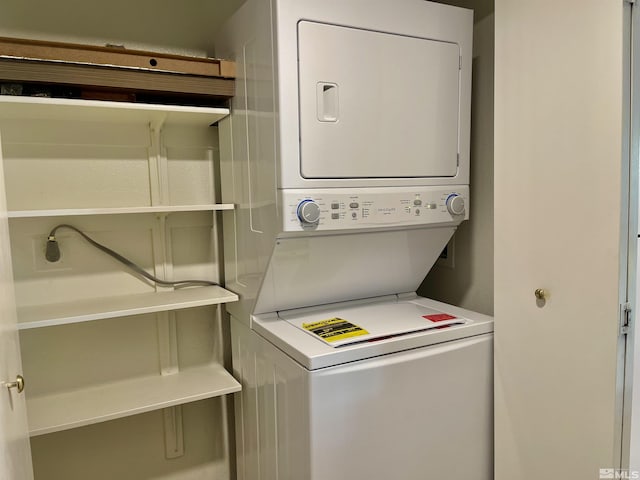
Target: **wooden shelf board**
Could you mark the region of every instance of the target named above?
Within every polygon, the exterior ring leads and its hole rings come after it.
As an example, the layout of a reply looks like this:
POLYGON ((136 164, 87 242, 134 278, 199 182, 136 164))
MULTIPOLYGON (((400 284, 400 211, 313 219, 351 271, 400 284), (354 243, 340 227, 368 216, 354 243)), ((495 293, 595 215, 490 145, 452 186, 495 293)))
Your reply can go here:
POLYGON ((205 367, 190 368, 173 375, 144 377, 76 390, 31 398, 27 397, 27 406, 30 436, 41 435, 84 426, 160 409, 240 391, 241 385, 220 365, 209 365, 205 367))
POLYGON ((123 91, 171 94, 187 94, 226 99, 233 97, 235 92, 235 82, 233 78, 224 78, 175 73, 148 71, 136 69, 113 68, 102 66, 84 65, 60 62, 50 62, 5 58, 0 58, 0 80, 15 82, 36 82, 50 85, 54 84, 83 87, 91 87, 111 89, 123 91))
POLYGON ((32 210, 17 210, 8 212, 8 218, 15 218, 50 217, 59 216, 105 215, 118 214, 157 213, 187 212, 196 211, 207 211, 234 210, 234 204, 204 204, 202 205, 185 205, 163 206, 117 207, 70 209, 32 210))
POLYGON ((28 119, 85 121, 91 121, 107 123, 136 123, 165 125, 178 124, 176 125, 206 126, 216 123, 229 114, 229 109, 225 108, 183 106, 104 101, 15 96, 1 95, 0 100, 0 120, 28 119))
POLYGON ((171 310, 175 310, 238 301, 237 295, 219 286, 204 286, 180 289, 172 291, 151 292, 124 296, 84 299, 66 303, 18 307, 18 329, 23 330, 90 321, 171 310))
POLYGON ((217 77, 224 76, 235 77, 235 64, 226 60, 135 50, 118 47, 66 43, 15 38, 0 37, 0 56, 4 58, 62 62, 69 63, 107 66, 113 68, 135 68, 153 71, 160 71, 217 77))

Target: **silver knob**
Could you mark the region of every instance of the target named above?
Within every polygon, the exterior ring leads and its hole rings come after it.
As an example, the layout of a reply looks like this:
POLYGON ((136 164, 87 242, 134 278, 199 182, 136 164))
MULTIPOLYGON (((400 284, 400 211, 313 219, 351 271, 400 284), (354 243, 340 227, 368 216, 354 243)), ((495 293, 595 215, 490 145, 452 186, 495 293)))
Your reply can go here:
POLYGON ((5 386, 9 389, 16 388, 18 393, 22 393, 24 389, 25 385, 25 383, 24 379, 21 375, 17 375, 16 377, 16 381, 12 382, 5 383, 5 386))
POLYGON ((306 199, 299 203, 297 210, 297 214, 298 218, 302 224, 308 225, 317 224, 320 218, 320 208, 317 203, 310 199, 306 199))
POLYGON ((460 215, 464 214, 465 210, 465 201, 463 197, 455 193, 451 193, 446 200, 446 205, 448 212, 452 215, 460 215))

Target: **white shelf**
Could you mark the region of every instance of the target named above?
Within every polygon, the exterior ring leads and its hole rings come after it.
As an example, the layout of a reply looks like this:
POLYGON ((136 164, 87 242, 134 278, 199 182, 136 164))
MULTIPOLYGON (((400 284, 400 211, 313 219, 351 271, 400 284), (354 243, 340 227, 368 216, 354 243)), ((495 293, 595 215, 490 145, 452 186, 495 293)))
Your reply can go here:
POLYGON ((229 110, 225 108, 198 107, 119 102, 67 99, 14 96, 2 95, 0 99, 0 120, 23 119, 35 119, 59 121, 61 119, 73 121, 89 122, 94 121, 106 123, 142 123, 202 126, 210 125, 217 122, 229 114, 229 110))
POLYGON ((36 436, 93 424, 213 397, 240 391, 241 385, 220 365, 210 365, 205 367, 191 368, 172 375, 143 377, 77 390, 40 396, 35 398, 27 398, 27 404, 30 436, 36 436))
POLYGON ((239 300, 237 295, 219 286, 205 286, 203 287, 193 287, 169 291, 152 292, 123 296, 86 299, 65 303, 18 307, 18 329, 22 330, 98 320, 112 318, 188 308, 232 302, 239 300))
MULTIPOLYGON (((214 148, 215 135, 209 135, 207 128, 230 114, 227 108, 218 108, 47 98, 0 96, 0 123, 7 145, 17 145, 16 154, 5 161, 13 167, 6 184, 16 186, 12 204, 17 208, 7 214, 13 221, 11 227, 15 237, 30 243, 32 222, 26 219, 71 216, 102 216, 98 224, 111 224, 107 215, 148 214, 145 218, 125 217, 121 219, 133 222, 137 218, 153 225, 149 239, 155 264, 171 264, 172 252, 193 248, 193 257, 198 264, 206 262, 216 269, 217 242, 208 212, 235 209, 233 204, 203 203, 213 200, 215 166, 209 153, 196 165, 180 165, 174 168, 161 146, 172 147, 174 141, 177 160, 192 158, 179 153, 184 146, 206 152, 214 148), (205 217, 184 225, 181 216, 163 226, 168 229, 177 228, 177 235, 164 237, 162 219, 153 215, 174 212, 204 212, 205 217), (149 198, 171 198, 178 203, 195 203, 190 205, 145 205, 149 198), (36 165, 21 161, 21 154, 37 160, 36 165), (100 170, 92 160, 105 160, 105 168, 100 170), (53 145, 55 152, 48 154, 48 144, 53 145), (206 230, 198 234, 201 223, 206 225, 206 230), (81 166, 69 159, 83 159, 81 166), (113 202, 113 195, 120 195, 120 202, 113 202), (199 238, 191 242, 192 230, 199 238), (194 131, 193 137, 185 138, 187 132, 194 131), (122 152, 113 149, 126 146, 122 152)), ((46 353, 68 329, 42 331, 44 346, 29 346, 35 371, 31 391, 27 380, 27 405, 30 436, 37 436, 103 422, 240 391, 241 385, 219 364, 188 368, 171 375, 162 375, 153 371, 131 379, 128 365, 140 355, 163 359, 167 367, 177 368, 177 331, 173 322, 163 322, 160 339, 145 346, 133 341, 124 347, 116 342, 105 349, 107 356, 97 356, 91 368, 113 369, 110 382, 80 387, 81 379, 65 391, 37 387, 44 377, 61 376, 74 379, 84 352, 92 346, 77 341, 78 352, 60 361, 51 372, 46 353)), ((237 301, 239 296, 219 286, 213 285, 143 293, 80 299, 75 301, 18 307, 18 330, 25 330, 185 309, 237 301)), ((24 294, 33 301, 42 301, 38 283, 64 281, 64 273, 40 271, 28 251, 17 249, 12 255, 36 286, 24 294)), ((192 312, 203 322, 210 316, 208 311, 192 312)), ((137 324, 155 335, 156 325, 137 324)), ((192 345, 198 355, 209 345, 192 345)), ((103 322, 94 326, 107 329, 114 323, 103 322)), ((126 235, 127 231, 116 230, 116 234, 126 235)), ((104 272, 108 289, 110 277, 104 272)), ((130 327, 122 326, 124 336, 130 327)), ((43 382, 58 385, 56 381, 43 382)))
POLYGON ((166 213, 179 212, 202 211, 234 210, 234 204, 205 204, 203 205, 185 205, 163 206, 120 207, 69 209, 33 210, 8 211, 8 218, 23 218, 44 217, 67 216, 98 215, 123 214, 148 213, 166 213))

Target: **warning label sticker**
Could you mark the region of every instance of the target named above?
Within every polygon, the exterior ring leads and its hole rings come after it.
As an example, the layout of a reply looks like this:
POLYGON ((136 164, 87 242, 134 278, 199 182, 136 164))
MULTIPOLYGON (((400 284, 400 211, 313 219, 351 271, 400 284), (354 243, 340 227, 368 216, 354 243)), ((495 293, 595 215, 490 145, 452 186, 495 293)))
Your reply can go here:
POLYGON ((334 342, 358 336, 367 335, 369 332, 362 328, 352 323, 338 317, 311 323, 303 323, 302 328, 318 336, 327 342, 334 342))
POLYGON ((422 317, 433 322, 439 322, 443 321, 456 319, 457 317, 447 314, 442 313, 442 314, 425 315, 422 317))

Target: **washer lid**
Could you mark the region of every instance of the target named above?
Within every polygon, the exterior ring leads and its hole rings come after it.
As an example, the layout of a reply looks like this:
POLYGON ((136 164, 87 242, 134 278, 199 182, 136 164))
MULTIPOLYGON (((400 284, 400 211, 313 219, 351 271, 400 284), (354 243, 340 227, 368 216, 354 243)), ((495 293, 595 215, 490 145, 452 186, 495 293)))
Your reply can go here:
POLYGON ((386 338, 453 325, 468 323, 467 319, 410 301, 406 301, 342 307, 304 314, 281 313, 280 317, 318 340, 334 348, 386 338))
POLYGON ((309 370, 314 370, 360 360, 493 332, 493 319, 488 316, 417 296, 413 293, 380 297, 252 316, 251 328, 264 338, 309 370), (302 327, 302 323, 310 323, 334 318, 342 318, 372 334, 366 340, 360 335, 361 341, 335 346, 302 327), (439 324, 421 316, 446 314, 456 317, 465 323, 451 323, 445 328, 428 328, 430 323, 437 327, 444 326, 445 319, 439 324), (411 330, 412 326, 422 325, 427 324, 427 329, 411 330), (384 328, 388 335, 380 335, 384 328))

